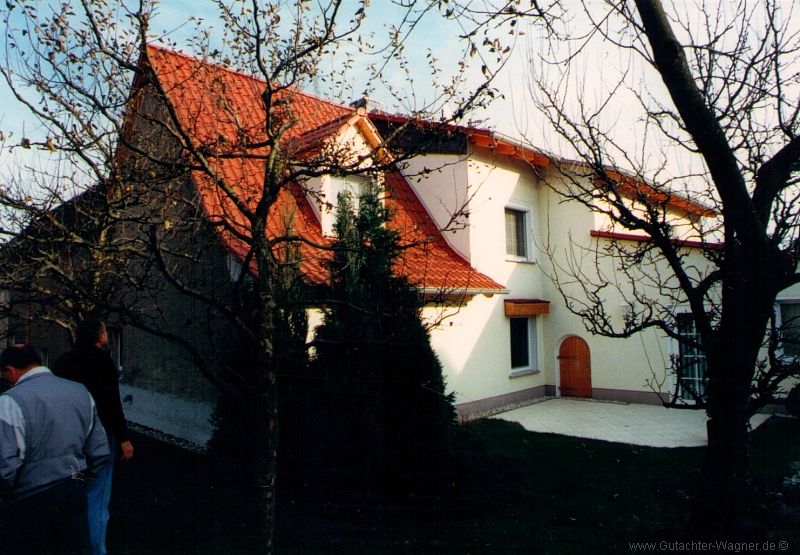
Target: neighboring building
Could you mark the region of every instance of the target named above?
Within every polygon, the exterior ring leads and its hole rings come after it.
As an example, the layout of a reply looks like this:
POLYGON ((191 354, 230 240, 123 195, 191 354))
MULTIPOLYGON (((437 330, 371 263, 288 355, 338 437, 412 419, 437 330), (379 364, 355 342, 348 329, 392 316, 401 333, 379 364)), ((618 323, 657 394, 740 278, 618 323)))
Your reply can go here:
MULTIPOLYGON (((455 392, 457 406, 464 418, 545 396, 567 396, 656 404, 676 391, 670 363, 674 357, 689 357, 676 342, 653 330, 628 339, 610 339, 588 334, 581 319, 571 313, 551 278, 557 266, 574 261, 575 249, 597 250, 610 240, 642 241, 643 237, 616 233, 610 222, 576 202, 565 202, 556 190, 560 179, 567 186, 564 162, 486 130, 449 126, 447 136, 383 176, 394 217, 391 223, 410 247, 397 266, 431 301, 424 315, 432 324, 431 341, 443 365, 448 389, 455 392)), ((122 368, 126 413, 130 419, 202 443, 207 437, 207 420, 216 392, 194 368, 190 357, 178 347, 130 327, 114 328, 116 357, 122 368)), ((263 115, 259 102, 263 82, 168 50, 150 46, 151 70, 173 103, 187 132, 203 143, 229 143, 237 130, 250 129, 256 138, 263 115)), ((330 244, 335 215, 330 208, 339 190, 359 191, 361 178, 323 175, 281 191, 269 220, 269 232, 278 237, 288 226, 309 241, 302 246, 302 274, 309 289, 326 287, 328 252, 311 246, 330 244)), ((327 147, 362 152, 378 149, 402 118, 334 104, 296 91, 290 107, 298 121, 286 141, 300 159, 327 147)), ((196 171, 174 191, 197 200, 208 221, 228 224, 215 232, 200 228, 192 238, 203 256, 217 263, 215 271, 198 279, 209 289, 224 291, 242 270, 246 247, 235 231, 247 227, 228 200, 221 195, 206 173, 196 171)), ((165 287, 153 294, 163 319, 174 333, 195 334, 200 342, 209 318, 207 309, 165 287)), ((685 251, 704 264, 693 230, 697 219, 714 217, 712 211, 677 197, 664 204, 671 217, 685 223, 685 251)), ((230 157, 216 161, 216 170, 245 193, 263 183, 257 161, 230 157)), ((152 102, 139 78, 133 87, 141 96, 137 118, 130 120, 126 133, 158 140, 158 105, 152 104, 152 122, 141 118, 152 102)), ((219 343, 201 346, 206 350, 230 344, 230 330, 219 329, 219 343)), ((48 348, 54 358, 65 346, 63 338, 48 348)), ((619 298, 615 317, 625 318, 624 299, 619 298)), ((684 378, 702 381, 702 361, 694 367, 699 375, 684 378)), ((572 178, 586 180, 576 163, 572 178)), ((163 138, 167 150, 171 139, 163 138)))

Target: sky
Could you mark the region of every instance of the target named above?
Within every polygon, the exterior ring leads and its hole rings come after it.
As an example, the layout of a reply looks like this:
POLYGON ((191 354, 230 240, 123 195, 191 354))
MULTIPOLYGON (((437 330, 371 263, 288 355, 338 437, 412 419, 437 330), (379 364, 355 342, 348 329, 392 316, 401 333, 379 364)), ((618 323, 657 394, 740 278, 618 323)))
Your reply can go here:
MULTIPOLYGON (((464 59, 466 43, 458 37, 465 32, 465 27, 451 20, 446 20, 433 9, 421 20, 421 24, 412 32, 404 46, 414 84, 408 85, 409 79, 396 64, 387 66, 386 78, 396 84, 406 82, 401 88, 407 96, 415 95, 424 98, 426 89, 430 88, 432 78, 427 68, 429 54, 438 59, 445 78, 454 72, 460 60, 464 59)), ((167 0, 161 4, 153 30, 167 29, 170 38, 186 45, 190 26, 181 26, 188 12, 200 17, 210 24, 212 42, 220 32, 221 23, 217 19, 214 7, 206 0, 167 0)), ((407 4, 408 0, 371 0, 368 4, 365 21, 360 33, 374 44, 385 42, 390 29, 401 21, 407 11, 400 5, 407 4)), ((496 84, 505 94, 515 87, 525 86, 520 74, 525 50, 520 49, 508 56, 512 63, 497 77, 496 84)), ((496 125, 508 119, 507 107, 497 105, 475 117, 488 118, 496 125)), ((352 96, 357 96, 370 85, 363 79, 369 72, 356 70, 348 75, 355 82, 351 84, 352 96)), ((474 87, 483 80, 480 70, 481 62, 478 56, 469 60, 471 64, 470 75, 472 79, 468 86, 474 87)), ((392 102, 391 95, 379 88, 374 93, 376 99, 391 108, 403 109, 392 102)), ((326 97, 337 96, 340 92, 329 93, 322 87, 307 92, 318 93, 326 97)), ((330 60, 331 70, 342 61, 342 57, 330 60)), ((351 14, 357 6, 352 1, 346 8, 351 14)), ((361 59, 363 65, 376 62, 375 58, 361 59)), ((355 64, 359 62, 359 55, 353 54, 355 64)))
MULTIPOLYGON (((434 12, 428 15, 406 43, 406 55, 409 60, 411 80, 396 63, 388 67, 385 76, 404 96, 416 98, 418 103, 427 101, 426 94, 430 94, 432 78, 427 69, 428 56, 436 57, 444 75, 452 72, 464 57, 465 43, 457 37, 464 31, 451 21, 447 21, 434 12)), ((204 27, 208 30, 211 44, 219 43, 224 29, 214 4, 206 0, 163 0, 150 24, 155 40, 161 37, 176 44, 176 49, 190 53, 190 39, 196 28, 189 18, 202 19, 204 27)), ((4 82, 0 81, 0 130, 7 139, 7 146, 26 136, 36 141, 41 132, 36 121, 13 97, 4 82)), ((362 33, 376 44, 385 39, 391 26, 402 19, 404 10, 391 0, 371 0, 362 33)), ((320 83, 311 84, 309 92, 344 102, 357 100, 370 85, 364 78, 368 73, 357 66, 349 72, 348 91, 332 91, 320 83)), ((0 154, 0 175, 5 174, 19 162, 24 165, 41 165, 47 152, 17 149, 12 154, 5 148, 0 154)), ((487 111, 475 115, 486 126, 513 130, 512 111, 498 102, 487 111)), ((522 86, 519 67, 516 71, 506 70, 496 79, 496 84, 506 95, 512 88, 522 86)), ((369 95, 392 111, 408 111, 412 106, 399 106, 385 89, 377 86, 369 95)), ((475 56, 470 74, 472 87, 481 81, 480 60, 475 56)), ((328 61, 332 71, 342 65, 343 57, 328 61)), ((521 50, 509 56, 518 65, 522 63, 521 50)), ((362 59, 355 57, 355 63, 374 63, 376 58, 362 59)), ((351 14, 355 9, 351 4, 348 8, 351 14)))
MULTIPOLYGON (((573 102, 579 98, 590 104, 602 103, 617 73, 626 71, 626 86, 614 92, 613 101, 605 107, 599 122, 612 130, 622 152, 635 153, 643 158, 651 156, 642 149, 659 150, 644 133, 631 91, 644 83, 647 92, 665 98, 664 86, 648 67, 632 61, 631 53, 597 41, 586 51, 561 92, 563 98, 573 102)), ((493 82, 500 96, 489 108, 473 115, 480 125, 528 142, 543 150, 567 157, 575 156, 568 147, 553 134, 543 116, 534 109, 531 94, 535 88, 529 80, 531 64, 547 46, 525 22, 518 23, 525 33, 508 54, 508 63, 493 82)), ((385 74, 387 81, 404 93, 424 100, 432 88, 426 62, 430 56, 437 58, 445 76, 452 73, 462 59, 470 63, 468 88, 481 82, 481 58, 465 56, 465 43, 457 37, 465 30, 433 13, 426 17, 406 43, 409 74, 405 74, 397 64, 389 66, 385 74)), ((190 17, 201 19, 208 30, 211 43, 219 42, 225 30, 210 0, 163 0, 150 26, 154 33, 176 43, 176 49, 187 51, 195 26, 188 21, 190 17)), ((409 0, 370 0, 363 32, 376 43, 385 38, 391 26, 402 18, 404 11, 397 5, 409 0)), ((35 136, 38 127, 14 102, 4 84, 0 81, 0 131, 16 140, 24 136, 35 136)), ((606 9, 604 0, 561 0, 570 18, 566 25, 579 37, 586 24, 582 19, 585 9, 599 13, 606 9)), ((358 99, 370 84, 365 81, 367 61, 355 57, 356 66, 349 73, 347 84, 349 88, 338 100, 346 102, 358 99)), ((663 0, 668 9, 685 14, 689 23, 702 20, 690 11, 702 9, 702 4, 680 0, 663 0)), ((689 159, 670 155, 668 162, 675 168, 674 173, 689 173, 703 169, 689 159)), ((377 87, 369 95, 391 110, 408 111, 410 106, 397 106, 385 89, 377 87)), ((46 153, 15 149, 14 156, 21 157, 26 165, 42 164, 46 153)), ((14 162, 7 149, 0 150, 0 177, 7 175, 14 162)), ((329 98, 337 96, 319 82, 310 84, 310 92, 329 98)), ((787 10, 800 4, 800 0, 778 0, 787 10)), ((340 68, 343 57, 329 60, 331 72, 340 68)), ((556 82, 562 77, 560 66, 548 68, 556 82)), ((663 156, 653 155, 651 166, 657 169, 663 162, 663 156)), ((353 4, 346 7, 353 12, 353 4)), ((556 54, 564 56, 567 50, 556 54)))
MULTIPOLYGON (((429 101, 432 77, 427 63, 431 57, 435 57, 442 72, 437 78, 440 83, 454 74, 460 60, 465 59, 466 43, 457 37, 465 31, 452 21, 447 21, 434 11, 425 17, 406 42, 406 56, 410 62, 408 75, 396 62, 387 67, 384 76, 404 97, 416 99, 416 107, 429 101)), ((30 166, 44 169, 53 162, 48 160, 48 153, 40 150, 25 150, 17 148, 10 152, 8 146, 25 137, 35 140, 44 140, 39 124, 13 97, 4 82, 0 80, 0 130, 6 139, 5 148, 0 149, 0 179, 16 173, 19 166, 30 166)), ((196 28, 189 18, 202 19, 209 33, 211 44, 220 43, 225 29, 213 2, 206 0, 162 0, 150 25, 155 41, 162 37, 176 44, 176 49, 191 53, 189 46, 191 35, 196 28)), ((517 48, 508 55, 509 64, 496 78, 495 85, 505 97, 505 101, 497 101, 487 109, 475 113, 471 118, 481 122, 481 126, 498 129, 508 134, 515 134, 518 110, 510 109, 514 98, 517 104, 524 96, 523 60, 524 48, 517 48)), ((405 11, 395 0, 370 0, 362 34, 375 45, 385 40, 392 26, 402 19, 405 11)), ((375 83, 367 83, 366 64, 376 62, 376 57, 362 59, 362 67, 357 66, 350 71, 346 83, 350 90, 331 90, 320 82, 310 84, 306 91, 346 103, 362 97, 363 91, 375 83)), ((391 111, 407 112, 414 108, 409 100, 404 106, 397 103, 384 87, 376 86, 369 93, 371 99, 376 100, 391 111)), ((469 71, 470 81, 462 90, 477 86, 482 80, 480 69, 482 62, 479 55, 472 58, 466 57, 471 65, 469 71)), ((342 67, 342 57, 328 61, 331 73, 342 67)), ((352 13, 356 10, 354 3, 346 7, 352 13)), ((452 109, 452 104, 445 109, 452 109)))

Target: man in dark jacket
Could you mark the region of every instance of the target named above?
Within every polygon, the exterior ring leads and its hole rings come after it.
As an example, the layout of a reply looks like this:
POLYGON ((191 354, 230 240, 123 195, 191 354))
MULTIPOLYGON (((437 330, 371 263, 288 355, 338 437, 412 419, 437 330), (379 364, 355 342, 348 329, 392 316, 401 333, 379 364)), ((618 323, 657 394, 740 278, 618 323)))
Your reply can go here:
POLYGON ((98 319, 90 318, 79 323, 76 332, 76 348, 61 356, 53 367, 53 372, 58 376, 83 384, 94 397, 99 417, 106 431, 111 451, 111 461, 98 478, 88 488, 89 522, 92 545, 95 555, 106 555, 105 539, 107 523, 109 518, 108 507, 110 500, 114 457, 117 445, 121 449, 121 460, 129 460, 133 455, 133 447, 128 437, 127 423, 123 413, 118 384, 118 370, 108 351, 109 341, 107 330, 103 322, 98 319))
POLYGON ((0 490, 2 501, 0 520, 4 526, 3 536, 0 540, 0 552, 7 554, 65 553, 83 555, 91 554, 87 513, 86 487, 103 469, 109 458, 108 439, 99 420, 93 399, 84 386, 55 377, 42 363, 38 354, 30 345, 15 345, 0 352, 0 368, 3 378, 13 387, 0 396, 0 490))

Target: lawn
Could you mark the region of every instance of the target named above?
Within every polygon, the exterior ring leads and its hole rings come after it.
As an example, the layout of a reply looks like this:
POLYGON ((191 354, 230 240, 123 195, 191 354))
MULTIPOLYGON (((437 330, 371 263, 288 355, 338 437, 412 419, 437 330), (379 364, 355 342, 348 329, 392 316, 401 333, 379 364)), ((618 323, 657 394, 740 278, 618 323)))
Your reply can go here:
MULTIPOLYGON (((295 491, 279 490, 278 554, 370 554, 471 555, 496 553, 599 554, 629 552, 630 542, 686 541, 686 500, 702 455, 702 448, 657 449, 527 432, 517 424, 487 419, 461 429, 450 481, 439 496, 410 497, 388 504, 362 496, 328 498, 295 491)), ((213 465, 206 457, 139 435, 135 436, 136 458, 116 467, 108 545, 110 554, 242 554, 240 520, 247 508, 225 509, 215 484, 213 465)), ((800 519, 786 498, 775 495, 783 478, 791 474, 791 462, 800 461, 800 420, 774 417, 751 435, 751 464, 754 488, 759 493, 753 518, 765 524, 768 541, 789 541, 790 552, 800 552, 800 519)))

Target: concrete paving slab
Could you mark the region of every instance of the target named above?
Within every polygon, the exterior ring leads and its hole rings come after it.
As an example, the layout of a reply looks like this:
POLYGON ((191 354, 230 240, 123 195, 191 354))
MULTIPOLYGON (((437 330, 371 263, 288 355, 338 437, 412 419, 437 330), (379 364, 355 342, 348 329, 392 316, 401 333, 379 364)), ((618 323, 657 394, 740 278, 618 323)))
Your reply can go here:
MULTIPOLYGON (((660 406, 606 402, 569 398, 553 398, 491 416, 496 418, 519 423, 529 431, 557 434, 653 447, 691 447, 707 445, 706 428, 707 415, 704 411, 670 409, 660 406)), ((770 415, 757 415, 750 421, 753 430, 768 419, 770 415)))

